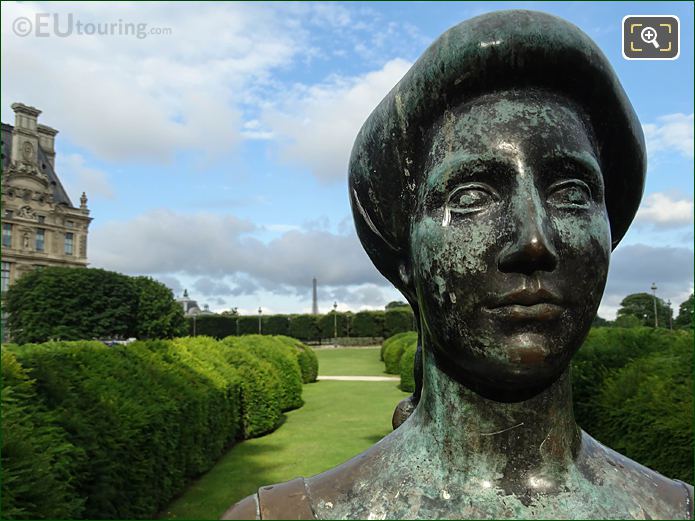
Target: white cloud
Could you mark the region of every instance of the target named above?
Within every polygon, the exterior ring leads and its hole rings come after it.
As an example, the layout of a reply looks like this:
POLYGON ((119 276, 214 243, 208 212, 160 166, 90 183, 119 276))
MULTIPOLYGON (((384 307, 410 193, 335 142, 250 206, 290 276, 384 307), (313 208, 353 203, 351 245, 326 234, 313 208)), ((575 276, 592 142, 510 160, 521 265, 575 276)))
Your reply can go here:
POLYGON ((41 107, 45 114, 45 122, 59 127, 65 137, 101 158, 109 160, 169 162, 179 150, 199 150, 209 154, 218 154, 229 150, 241 137, 241 107, 256 85, 266 81, 274 69, 288 65, 306 48, 306 35, 288 9, 225 3, 204 3, 173 10, 159 3, 81 4, 2 2, 2 74, 7 80, 2 83, 3 120, 10 118, 9 105, 15 100, 41 107), (22 38, 13 33, 11 24, 20 16, 35 22, 37 13, 58 14, 63 26, 71 13, 74 21, 99 23, 132 22, 171 28, 172 34, 139 39, 133 36, 115 35, 92 36, 82 35, 37 37, 32 34, 22 38))
POLYGON ((74 204, 78 201, 82 192, 86 192, 88 197, 98 196, 109 199, 114 198, 114 191, 106 173, 100 170, 88 166, 84 157, 79 154, 57 154, 56 159, 56 167, 65 186, 74 204))
POLYGON ((644 124, 643 128, 647 144, 648 154, 650 155, 665 152, 675 152, 692 159, 694 157, 693 146, 694 141, 693 134, 694 117, 693 113, 690 114, 676 113, 657 117, 657 123, 644 124))
POLYGON ((607 319, 613 319, 622 299, 629 294, 644 292, 650 292, 651 283, 656 282, 658 289, 657 296, 665 300, 671 299, 674 309, 693 291, 693 277, 694 261, 692 249, 677 247, 655 247, 642 244, 622 245, 613 253, 606 287, 599 311, 599 315, 607 319))
POLYGON ((350 151, 357 133, 367 117, 380 101, 401 78, 412 64, 402 59, 394 59, 385 64, 382 69, 354 78, 335 77, 326 83, 309 87, 301 85, 296 86, 277 106, 268 108, 261 117, 265 125, 284 141, 281 147, 282 158, 309 168, 319 180, 326 181, 342 179, 346 176, 350 151))
POLYGON ((647 196, 639 209, 635 219, 636 224, 650 224, 656 227, 663 228, 673 228, 688 225, 693 223, 693 211, 694 207, 692 198, 688 198, 672 196, 665 193, 657 192, 647 196))
POLYGON ((325 230, 290 230, 266 243, 253 237, 253 233, 263 231, 248 222, 229 215, 222 216, 207 213, 183 214, 165 210, 158 210, 143 214, 131 220, 101 224, 96 223, 90 232, 89 258, 93 266, 134 274, 173 274, 199 277, 196 283, 198 289, 214 295, 248 293, 256 290, 256 285, 279 294, 296 293, 311 284, 311 279, 317 276, 322 285, 333 286, 369 284, 386 285, 386 281, 376 270, 362 248, 354 232, 346 235, 334 234, 325 230))

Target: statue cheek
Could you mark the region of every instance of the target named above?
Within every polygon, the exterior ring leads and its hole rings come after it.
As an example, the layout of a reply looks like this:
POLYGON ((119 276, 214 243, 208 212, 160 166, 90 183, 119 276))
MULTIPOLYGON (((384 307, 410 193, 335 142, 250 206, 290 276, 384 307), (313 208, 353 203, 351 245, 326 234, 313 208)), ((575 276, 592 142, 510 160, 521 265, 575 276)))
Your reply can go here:
POLYGON ((489 267, 496 257, 498 232, 492 222, 472 219, 463 220, 444 226, 438 221, 429 217, 422 219, 413 226, 411 237, 415 273, 423 294, 430 294, 442 304, 453 305, 469 301, 476 286, 471 281, 479 279, 481 275, 489 272, 489 267))
MULTIPOLYGON (((564 251, 565 255, 574 256, 592 254, 608 258, 610 251, 610 228, 605 212, 593 212, 589 214, 565 214, 553 217, 552 222, 557 234, 559 248, 564 251)), ((595 257, 594 261, 599 260, 595 257)))

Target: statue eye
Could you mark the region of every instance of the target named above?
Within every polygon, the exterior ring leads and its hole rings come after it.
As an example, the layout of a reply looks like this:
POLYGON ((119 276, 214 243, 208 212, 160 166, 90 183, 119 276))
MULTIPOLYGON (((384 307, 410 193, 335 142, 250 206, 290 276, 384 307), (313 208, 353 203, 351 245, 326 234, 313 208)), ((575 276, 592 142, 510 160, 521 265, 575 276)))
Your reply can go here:
POLYGON ((591 191, 587 184, 577 179, 569 181, 562 181, 551 186, 549 191, 548 202, 558 208, 575 209, 584 208, 588 207, 592 199, 591 191))
POLYGON ((478 183, 470 183, 457 187, 449 196, 447 203, 447 208, 451 211, 459 213, 469 213, 483 210, 493 203, 498 201, 499 197, 495 191, 489 186, 478 183))

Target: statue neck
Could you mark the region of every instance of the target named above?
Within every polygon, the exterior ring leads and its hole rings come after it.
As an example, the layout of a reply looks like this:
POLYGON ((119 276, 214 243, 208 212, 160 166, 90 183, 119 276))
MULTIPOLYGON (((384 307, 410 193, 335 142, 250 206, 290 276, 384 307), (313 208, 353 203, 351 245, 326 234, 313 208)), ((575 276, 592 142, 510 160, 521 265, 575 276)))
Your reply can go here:
POLYGON ((581 439, 581 432, 574 420, 571 393, 571 384, 568 370, 552 385, 535 396, 524 401, 512 403, 499 402, 484 398, 450 377, 438 368, 432 355, 424 351, 423 356, 423 391, 419 405, 413 415, 412 428, 417 429, 424 442, 432 452, 432 462, 439 461, 442 468, 469 473, 475 468, 478 475, 481 465, 491 470, 491 479, 500 478, 506 483, 505 488, 518 486, 528 491, 528 482, 550 489, 561 484, 578 451, 581 439))

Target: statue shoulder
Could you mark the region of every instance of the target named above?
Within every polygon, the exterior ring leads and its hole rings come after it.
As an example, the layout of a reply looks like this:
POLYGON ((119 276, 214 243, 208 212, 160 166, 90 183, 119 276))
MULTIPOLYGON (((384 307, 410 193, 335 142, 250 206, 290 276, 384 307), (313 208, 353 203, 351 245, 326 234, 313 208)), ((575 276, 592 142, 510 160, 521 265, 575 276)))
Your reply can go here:
POLYGON ((311 520, 315 519, 311 505, 311 501, 303 478, 297 478, 290 481, 273 485, 261 487, 256 494, 251 495, 240 501, 231 507, 222 515, 221 519, 232 519, 236 520, 245 519, 261 520, 266 519, 293 520, 311 520))
POLYGON ((602 444, 584 432, 583 437, 583 450, 590 455, 594 463, 605 462, 603 466, 608 468, 609 472, 603 474, 605 483, 634 496, 653 518, 693 519, 693 486, 676 479, 669 478, 625 456, 602 444), (649 508, 654 509, 649 513, 649 508))

